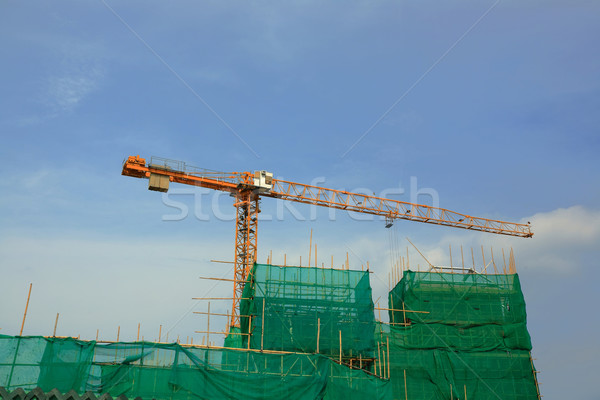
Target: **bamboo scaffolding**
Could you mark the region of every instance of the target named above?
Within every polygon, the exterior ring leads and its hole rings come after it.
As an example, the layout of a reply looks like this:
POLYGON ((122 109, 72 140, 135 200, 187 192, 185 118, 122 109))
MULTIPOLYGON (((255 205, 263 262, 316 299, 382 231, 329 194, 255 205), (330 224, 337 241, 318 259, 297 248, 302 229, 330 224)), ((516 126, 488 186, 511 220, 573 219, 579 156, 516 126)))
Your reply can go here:
POLYGON ((340 365, 342 362, 342 339, 341 330, 339 330, 339 359, 340 365))
POLYGON ((406 374, 406 370, 404 369, 404 380, 405 396, 405 400, 409 399, 408 398, 407 393, 407 383, 406 374))
POLYGON ((497 269, 494 258, 493 247, 491 247, 491 256, 494 269, 496 275, 497 273, 498 275, 498 271, 497 269))
MULTIPOLYGON (((210 315, 213 316, 224 316, 228 317, 231 315, 227 312, 226 314, 218 313, 212 313, 211 311, 210 315)), ((198 311, 194 311, 193 314, 198 314, 205 315, 209 314, 206 312, 198 311)), ((247 317, 250 315, 240 315, 240 317, 247 317)))
POLYGON ((230 334, 233 335, 238 335, 247 336, 251 334, 249 333, 235 332, 215 331, 209 331, 211 332, 203 331, 194 331, 194 333, 205 334, 221 334, 226 336, 230 334))
POLYGON ((484 250, 483 245, 481 245, 482 257, 484 267, 483 272, 485 274, 487 270, 488 265, 486 265, 485 258, 484 250))
POLYGON ((379 341, 377 345, 378 351, 378 358, 379 372, 379 376, 382 376, 381 356, 380 344, 379 341))
POLYGON ((317 335, 316 353, 319 354, 319 350, 320 336, 320 318, 318 318, 317 335))
MULTIPOLYGON (((229 297, 207 297, 203 298, 192 298, 192 300, 233 300, 233 298, 229 297)), ((251 300, 251 298, 240 298, 240 300, 251 300)))
POLYGON ((22 336, 23 331, 27 313, 28 311, 28 307, 30 299, 32 287, 32 283, 30 283, 30 285, 27 300, 25 309, 24 313, 21 327, 20 331, 19 336, 22 336))
POLYGON ((54 327, 53 333, 53 337, 56 337, 56 333, 59 316, 59 313, 57 313, 55 322, 54 327))
MULTIPOLYGON (((433 269, 437 271, 438 272, 436 267, 431 263, 429 261, 420 251, 410 240, 407 236, 406 238, 409 242, 422 257, 429 265, 430 266, 430 270, 433 269)), ((419 269, 420 272, 420 265, 418 265, 419 269)))
POLYGON ((308 261, 308 267, 312 266, 311 265, 312 246, 312 235, 313 231, 311 227, 310 236, 309 250, 308 261))
POLYGON ((207 321, 207 345, 209 341, 210 327, 210 300, 208 303, 207 321))
POLYGON ((236 282, 236 280, 234 279, 222 278, 208 277, 204 277, 200 276, 199 279, 206 280, 222 281, 229 282, 236 282))
POLYGON ((264 340, 264 330, 265 312, 265 298, 263 297, 261 324, 261 351, 263 350, 264 340))
MULTIPOLYGON (((419 311, 404 309, 405 308, 399 309, 388 308, 378 307, 373 308, 377 310, 392 311, 396 311, 400 312, 400 311, 404 312, 421 313, 429 313, 431 312, 425 311, 419 311)), ((380 313, 379 315, 381 315, 380 313)))
POLYGON ((391 377, 390 372, 390 366, 389 349, 389 337, 386 337, 387 347, 387 366, 388 370, 387 371, 387 375, 388 379, 391 377))

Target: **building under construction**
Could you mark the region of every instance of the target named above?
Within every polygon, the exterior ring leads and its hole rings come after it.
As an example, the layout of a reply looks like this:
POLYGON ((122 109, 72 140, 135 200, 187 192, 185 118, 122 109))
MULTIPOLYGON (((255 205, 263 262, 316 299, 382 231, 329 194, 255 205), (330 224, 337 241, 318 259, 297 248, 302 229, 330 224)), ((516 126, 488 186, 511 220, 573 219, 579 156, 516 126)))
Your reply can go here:
POLYGON ((372 398, 381 399, 539 399, 535 369, 531 356, 531 341, 527 330, 525 305, 518 278, 511 264, 509 273, 489 274, 470 270, 463 273, 431 271, 426 272, 404 271, 402 279, 389 292, 388 307, 374 307, 368 271, 255 264, 247 281, 240 307, 241 327, 230 331, 223 347, 150 342, 127 342, 101 343, 70 338, 0 336, 0 395, 4 398, 27 398, 70 394, 90 397, 105 395, 147 399, 324 399, 372 398), (375 319, 382 309, 389 314, 389 324, 375 319))
POLYGON ((404 265, 393 270, 387 304, 373 303, 370 271, 328 268, 256 264, 258 197, 264 196, 385 216, 388 222, 398 218, 514 236, 531 237, 530 226, 476 218, 442 209, 276 180, 268 172, 226 174, 194 171, 182 164, 146 162, 138 157, 128 157, 122 174, 150 180, 150 190, 167 191, 170 181, 230 191, 236 199, 237 215, 233 306, 223 347, 209 345, 210 323, 205 331, 207 342, 199 345, 140 341, 116 342, 81 341, 73 338, 0 336, 0 397, 7 399, 70 400, 118 397, 149 399, 391 399, 478 399, 531 400, 540 398, 527 327, 525 303, 511 251, 508 266, 488 272, 486 264, 480 268, 441 268, 430 264, 425 272, 404 265))

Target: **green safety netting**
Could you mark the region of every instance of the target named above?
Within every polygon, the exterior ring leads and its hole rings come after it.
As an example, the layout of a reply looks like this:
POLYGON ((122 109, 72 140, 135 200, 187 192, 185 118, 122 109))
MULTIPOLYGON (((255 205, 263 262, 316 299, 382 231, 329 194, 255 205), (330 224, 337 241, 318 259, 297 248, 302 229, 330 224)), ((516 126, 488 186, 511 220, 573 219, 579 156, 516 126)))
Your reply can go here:
POLYGON ((205 348, 144 342, 102 344, 66 338, 21 337, 0 336, 0 386, 9 390, 19 387, 29 390, 39 386, 44 392, 56 388, 65 393, 70 390, 78 392, 110 393, 113 397, 124 395, 131 398, 183 400, 192 399, 323 399, 338 400, 347 399, 350 393, 355 396, 386 400, 391 399, 391 386, 389 381, 381 379, 361 370, 352 370, 320 355, 290 353, 278 354, 232 349, 205 348))
MULTIPOLYGON (((458 274, 446 273, 405 271, 402 280, 389 292, 389 300, 390 308, 401 310, 404 303, 405 309, 423 311, 428 313, 406 313, 406 317, 414 322, 435 323, 446 323, 463 327, 491 324, 503 325, 524 323, 526 319, 525 303, 517 274, 504 275, 468 274, 458 274)), ((390 312, 390 322, 401 322, 405 313, 401 311, 390 312)))
POLYGON ((532 400, 539 398, 526 323, 525 303, 517 275, 450 274, 433 272, 405 272, 402 280, 389 292, 390 324, 375 323, 368 272, 314 268, 284 267, 256 264, 246 284, 241 305, 241 327, 233 328, 225 341, 226 348, 210 348, 141 342, 101 344, 72 339, 0 336, 0 385, 8 389, 40 387, 46 391, 56 388, 63 392, 70 390, 155 399, 185 400, 190 399, 346 399, 354 398, 431 400, 468 399, 532 400), (358 367, 359 361, 366 371, 348 368, 347 363, 358 367), (344 366, 337 363, 341 347, 344 366), (289 352, 270 352, 266 349, 289 352))
POLYGON ((322 268, 298 267, 285 267, 261 264, 255 264, 244 289, 240 309, 243 347, 250 339, 250 348, 311 353, 317 353, 317 338, 319 353, 338 359, 341 348, 343 359, 372 358, 375 345, 373 334, 375 326, 374 309, 368 271, 341 270, 322 268))
POLYGON ((389 292, 390 316, 391 325, 379 324, 376 330, 376 339, 380 348, 389 351, 389 369, 395 398, 424 399, 487 399, 520 400, 538 399, 539 394, 530 352, 531 342, 526 325, 525 303, 517 275, 452 274, 448 273, 407 271, 400 282, 389 292))

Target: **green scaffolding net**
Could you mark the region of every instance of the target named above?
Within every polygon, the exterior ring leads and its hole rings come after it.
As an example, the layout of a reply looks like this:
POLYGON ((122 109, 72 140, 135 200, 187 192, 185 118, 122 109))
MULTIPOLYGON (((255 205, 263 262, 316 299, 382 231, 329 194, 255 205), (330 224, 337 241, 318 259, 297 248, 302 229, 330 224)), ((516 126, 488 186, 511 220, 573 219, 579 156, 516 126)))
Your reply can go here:
POLYGON ((375 345, 373 338, 375 326, 374 309, 368 271, 339 270, 333 269, 302 267, 287 267, 259 264, 255 264, 243 293, 240 309, 243 346, 250 344, 250 348, 322 354, 338 359, 341 351, 343 360, 373 358, 375 345))
POLYGON ((376 334, 378 347, 385 348, 389 355, 388 364, 395 398, 426 399, 488 399, 521 400, 538 399, 539 395, 531 353, 531 341, 526 326, 525 303, 517 274, 504 275, 461 274, 407 271, 400 282, 389 293, 390 325, 379 324, 376 334))
POLYGON ((517 275, 457 274, 407 271, 400 282, 389 292, 390 324, 376 323, 368 272, 317 268, 285 267, 257 264, 253 268, 244 289, 240 308, 241 326, 231 330, 223 349, 149 342, 101 343, 62 338, 0 336, 0 387, 15 388, 87 392, 166 400, 209 399, 350 399, 354 398, 431 400, 470 399, 534 400, 539 398, 535 369, 531 357, 531 342, 526 325, 525 303, 517 275))
POLYGON ((316 399, 343 400, 350 396, 367 397, 384 400, 391 399, 391 386, 389 382, 361 370, 353 370, 320 355, 289 353, 270 353, 237 349, 205 348, 171 344, 143 342, 102 344, 65 338, 21 337, 0 336, 0 386, 10 390, 18 387, 28 390, 38 387, 47 392, 55 388, 64 393, 73 390, 81 394, 89 391, 97 394, 108 393, 114 397, 123 395, 130 398, 139 397, 143 399, 297 399, 301 400, 316 399))

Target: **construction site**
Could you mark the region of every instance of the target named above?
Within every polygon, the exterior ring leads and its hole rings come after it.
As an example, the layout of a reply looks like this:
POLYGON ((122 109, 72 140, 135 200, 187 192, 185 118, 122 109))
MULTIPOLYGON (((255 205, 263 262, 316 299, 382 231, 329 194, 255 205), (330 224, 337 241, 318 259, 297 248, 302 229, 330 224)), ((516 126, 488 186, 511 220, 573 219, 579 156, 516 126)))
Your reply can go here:
POLYGON ((413 245, 422 260, 419 264, 407 253, 390 262, 387 299, 373 299, 371 265, 351 268, 347 260, 341 268, 317 263, 317 249, 310 240, 308 262, 292 265, 285 257, 283 264, 274 263, 272 255, 263 263, 257 261, 259 203, 265 197, 384 217, 388 229, 397 219, 528 239, 533 236, 531 225, 480 218, 439 208, 275 179, 268 171, 222 173, 192 167, 182 162, 154 157, 149 160, 132 155, 123 162, 122 175, 149 180, 149 190, 167 192, 173 183, 202 187, 231 193, 236 211, 234 274, 231 278, 204 277, 209 280, 228 281, 233 287, 232 298, 198 297, 206 303, 206 327, 193 333, 204 335, 201 343, 139 339, 133 342, 82 340, 73 337, 0 335, 0 398, 13 400, 62 400, 126 398, 157 399, 354 399, 472 400, 483 399, 526 400, 541 399, 527 323, 526 307, 512 248, 487 255, 482 247, 480 256, 460 248, 460 263, 454 265, 450 247, 450 265, 434 265, 413 245), (231 313, 211 312, 211 301, 231 302, 231 313), (222 347, 210 340, 220 334, 225 334, 222 347))

